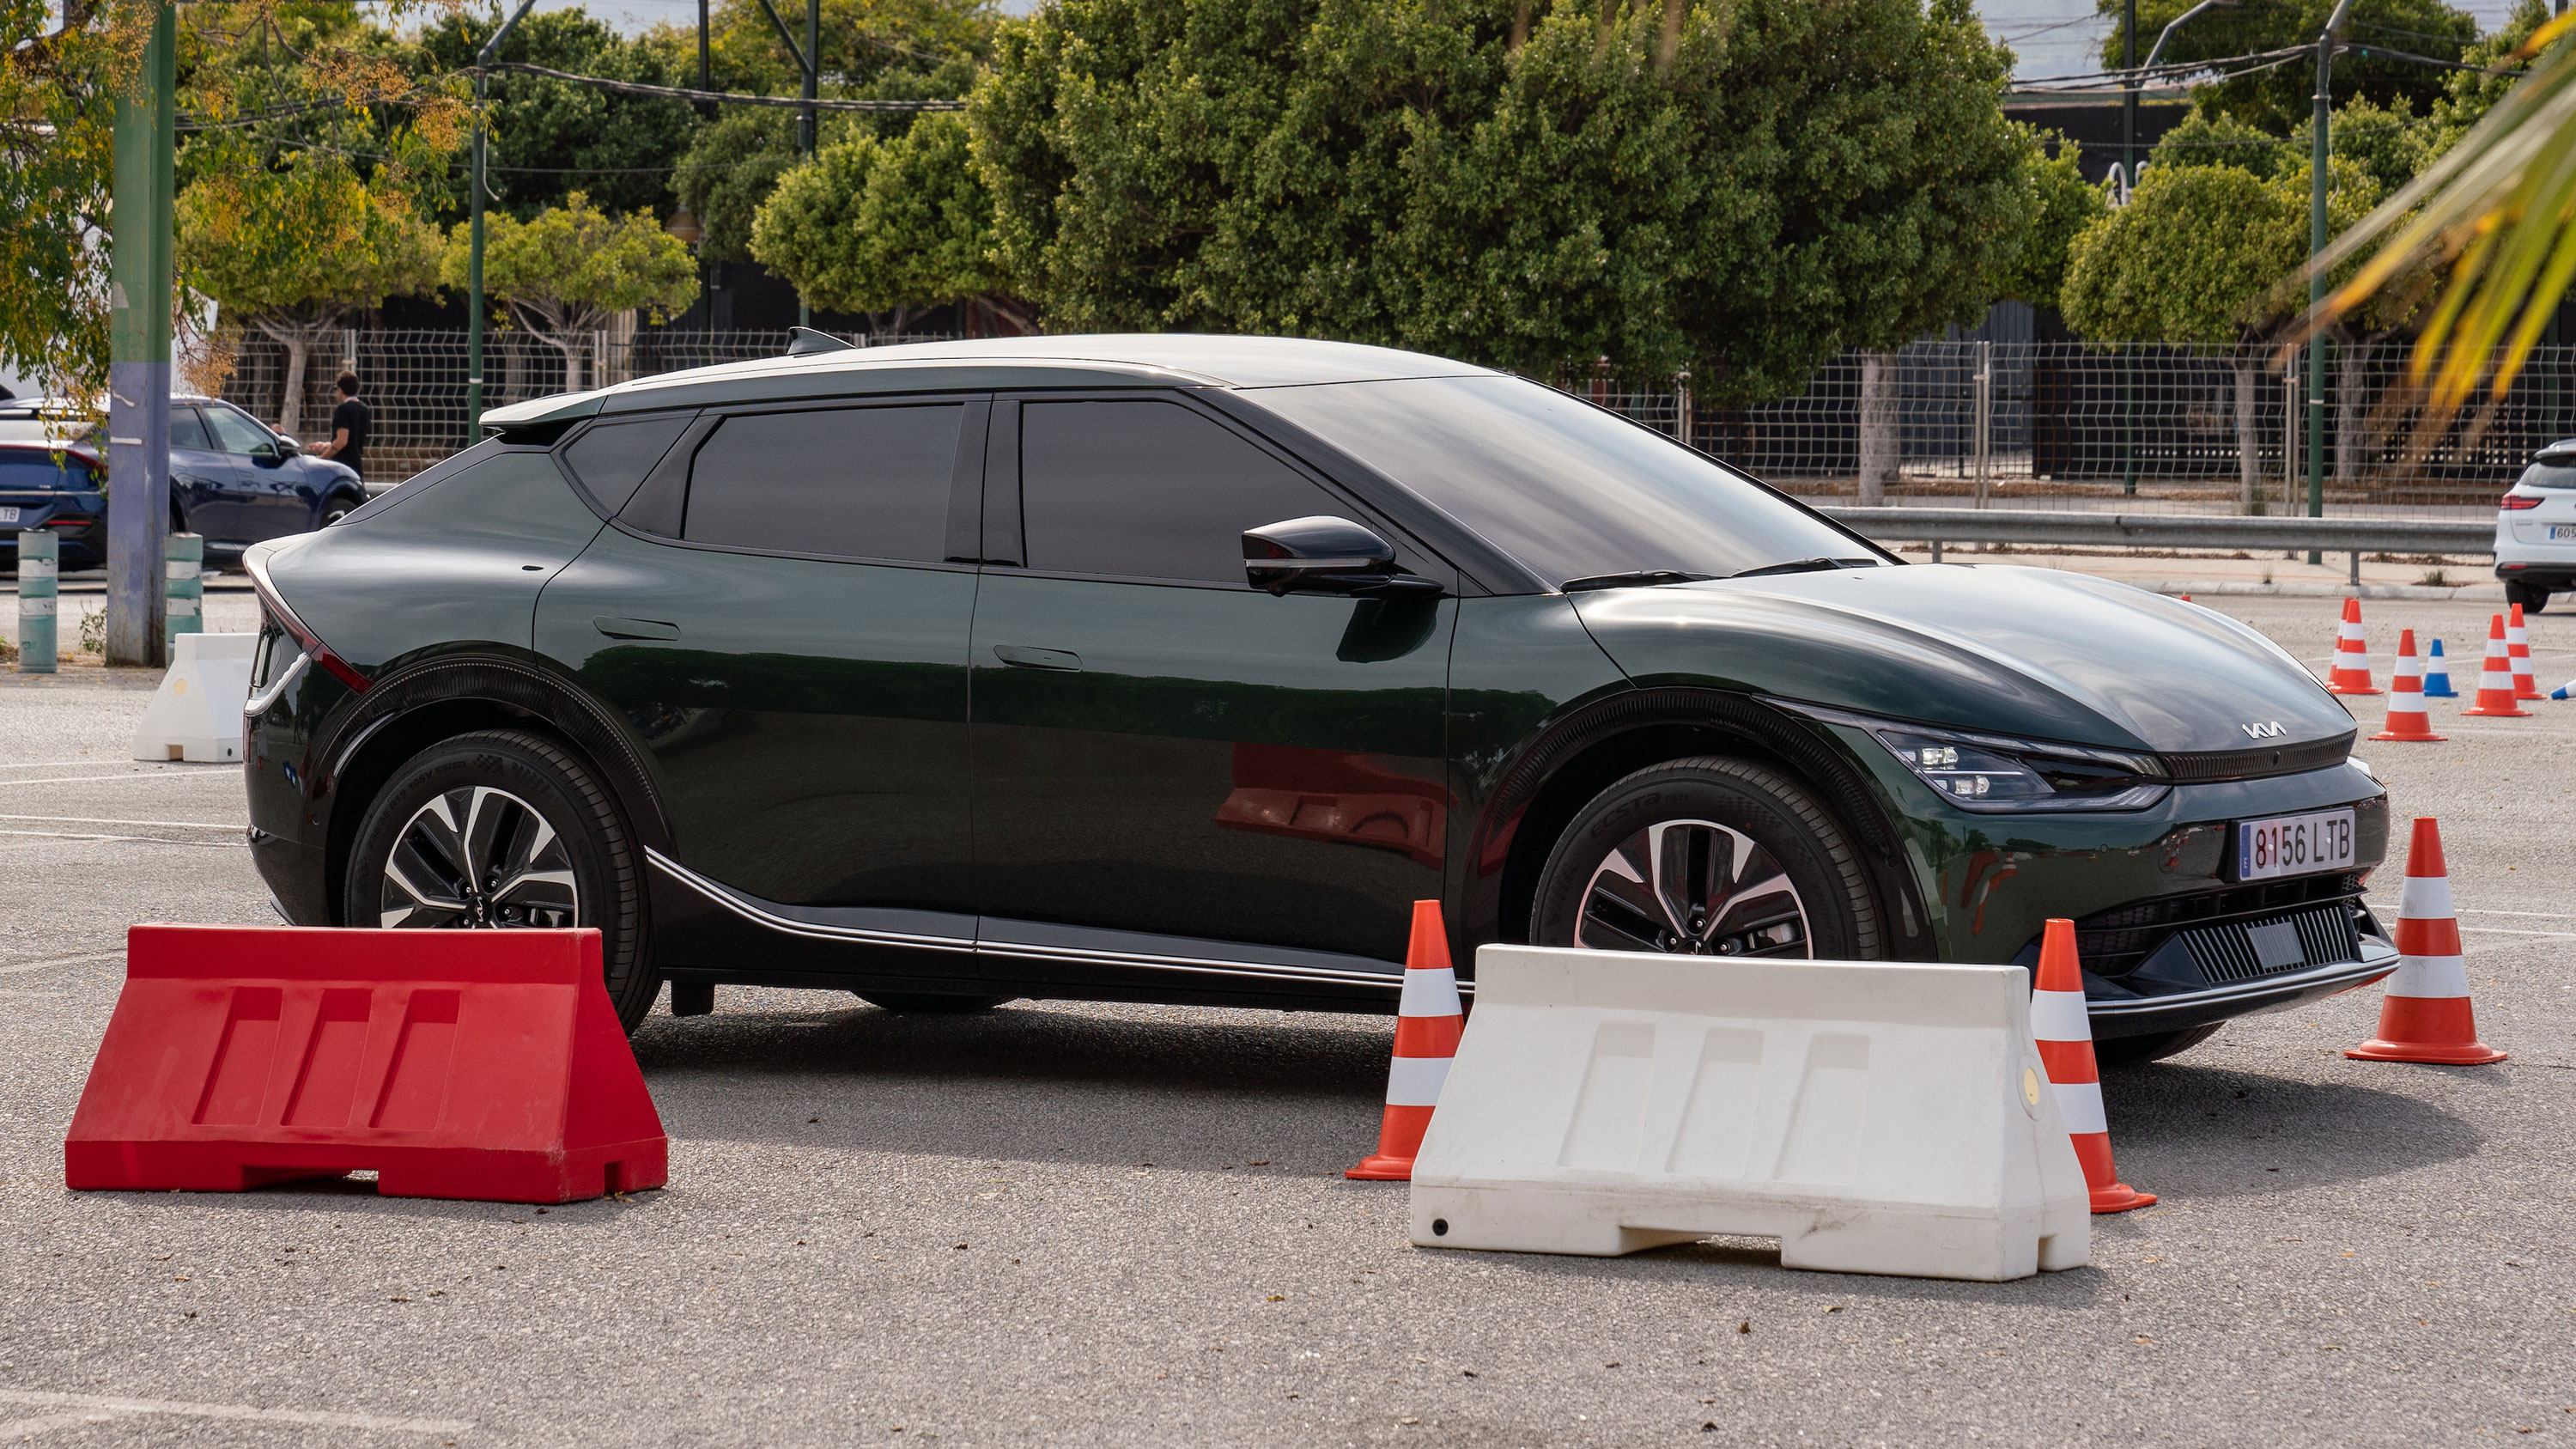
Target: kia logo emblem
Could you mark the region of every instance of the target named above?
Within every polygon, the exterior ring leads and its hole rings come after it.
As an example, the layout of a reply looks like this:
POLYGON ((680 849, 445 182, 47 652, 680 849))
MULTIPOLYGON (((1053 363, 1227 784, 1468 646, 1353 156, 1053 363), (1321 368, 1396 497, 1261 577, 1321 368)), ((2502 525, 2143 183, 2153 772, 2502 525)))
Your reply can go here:
POLYGON ((2240 726, 2249 737, 2257 740, 2280 737, 2285 733, 2284 726, 2278 721, 2271 722, 2250 723, 2240 726))

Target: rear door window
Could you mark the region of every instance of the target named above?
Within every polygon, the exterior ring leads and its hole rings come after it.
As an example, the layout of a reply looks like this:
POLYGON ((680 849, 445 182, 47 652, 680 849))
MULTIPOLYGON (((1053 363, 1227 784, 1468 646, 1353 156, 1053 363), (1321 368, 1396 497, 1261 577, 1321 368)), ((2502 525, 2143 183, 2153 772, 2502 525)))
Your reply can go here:
POLYGON ((1029 570, 1228 584, 1246 588, 1241 539, 1244 530, 1294 518, 1351 512, 1339 500, 1290 466, 1197 412, 1175 402, 1123 399, 1030 402, 1021 409, 1022 510, 1029 570))
POLYGON ((207 451, 216 450, 196 408, 173 406, 170 417, 171 447, 207 451))
POLYGON ((700 444, 694 456, 681 535, 686 541, 773 552, 936 563, 946 557, 951 492, 965 407, 947 403, 748 414, 727 418, 700 444))
POLYGON ((645 418, 639 421, 605 423, 592 426, 565 449, 565 460, 573 473, 607 514, 613 515, 623 508, 643 481, 696 415, 685 412, 645 418))

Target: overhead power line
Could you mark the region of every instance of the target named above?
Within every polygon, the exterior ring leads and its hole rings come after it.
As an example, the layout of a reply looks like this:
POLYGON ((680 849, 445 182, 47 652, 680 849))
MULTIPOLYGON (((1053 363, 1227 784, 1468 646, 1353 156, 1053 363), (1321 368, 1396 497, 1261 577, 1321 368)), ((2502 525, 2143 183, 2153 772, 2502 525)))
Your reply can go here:
POLYGON ((527 63, 496 61, 482 68, 486 71, 528 74, 612 92, 694 102, 762 106, 800 110, 808 109, 884 113, 919 113, 963 110, 966 102, 956 99, 813 99, 721 92, 662 86, 585 76, 527 63))

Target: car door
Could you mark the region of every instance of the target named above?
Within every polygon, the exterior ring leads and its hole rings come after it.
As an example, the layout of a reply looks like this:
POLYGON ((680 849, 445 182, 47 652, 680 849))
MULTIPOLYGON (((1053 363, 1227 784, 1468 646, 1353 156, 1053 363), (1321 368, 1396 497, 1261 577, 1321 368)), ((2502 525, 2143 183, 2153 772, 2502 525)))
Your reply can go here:
MULTIPOLYGON (((997 402, 987 471, 985 573, 976 605, 972 651, 977 878, 987 953, 1021 953, 1041 976, 1110 983, 1184 969, 1310 983, 1355 968, 1373 978, 1402 962, 1412 901, 1440 896, 1447 807, 1442 718, 1453 598, 1274 597, 1245 583, 1243 531, 1314 514, 1351 517, 1395 539, 1392 529, 1279 451, 1179 394, 1147 397, 1036 398, 997 402), (1147 957, 1223 958, 1199 967, 1147 957)), ((1404 566, 1455 585, 1446 567, 1400 543, 1404 566)))
POLYGON ((234 474, 239 530, 235 537, 245 544, 305 531, 311 527, 312 509, 298 485, 298 471, 287 466, 293 457, 278 446, 278 437, 239 409, 212 402, 200 409, 217 446, 223 450, 234 474))
MULTIPOLYGON (((563 450, 566 463, 617 522, 543 590, 536 614, 537 649, 622 712, 653 755, 674 840, 666 874, 742 916, 798 921, 780 949, 805 950, 816 939, 920 938, 965 954, 972 937, 966 651, 976 579, 971 530, 952 547, 952 502, 973 519, 986 401, 952 396, 880 406, 757 408, 595 425, 563 450)), ((665 962, 722 965, 690 956, 716 947, 666 935, 665 962)))
POLYGON ((237 547, 248 541, 239 479, 231 457, 220 449, 196 406, 175 403, 170 410, 170 497, 186 528, 208 539, 237 547))

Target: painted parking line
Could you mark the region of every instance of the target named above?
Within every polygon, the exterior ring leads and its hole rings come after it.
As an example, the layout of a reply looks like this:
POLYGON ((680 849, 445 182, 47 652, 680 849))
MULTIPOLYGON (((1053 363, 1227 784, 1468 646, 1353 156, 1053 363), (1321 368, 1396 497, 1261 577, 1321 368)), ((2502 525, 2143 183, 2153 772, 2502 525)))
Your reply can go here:
POLYGON ((210 764, 193 770, 167 770, 117 775, 98 775, 0 780, 0 788, 68 783, 79 783, 208 778, 239 770, 239 764, 221 765, 210 764))
POLYGON ((40 1391, 0 1389, 0 1403, 55 1410, 53 1414, 27 1418, 0 1426, 0 1438, 14 1438, 129 1415, 162 1414, 211 1419, 290 1424, 366 1431, 458 1435, 475 1427, 472 1421, 358 1414, 334 1411, 301 1410, 40 1391))
POLYGON ((0 975, 22 974, 52 967, 111 960, 122 961, 126 952, 119 950, 50 958, 20 963, 0 965, 0 975))
POLYGON ((0 821, 44 823, 73 823, 144 827, 244 831, 247 824, 228 822, 188 822, 156 820, 89 817, 63 817, 42 815, 0 814, 0 821))

